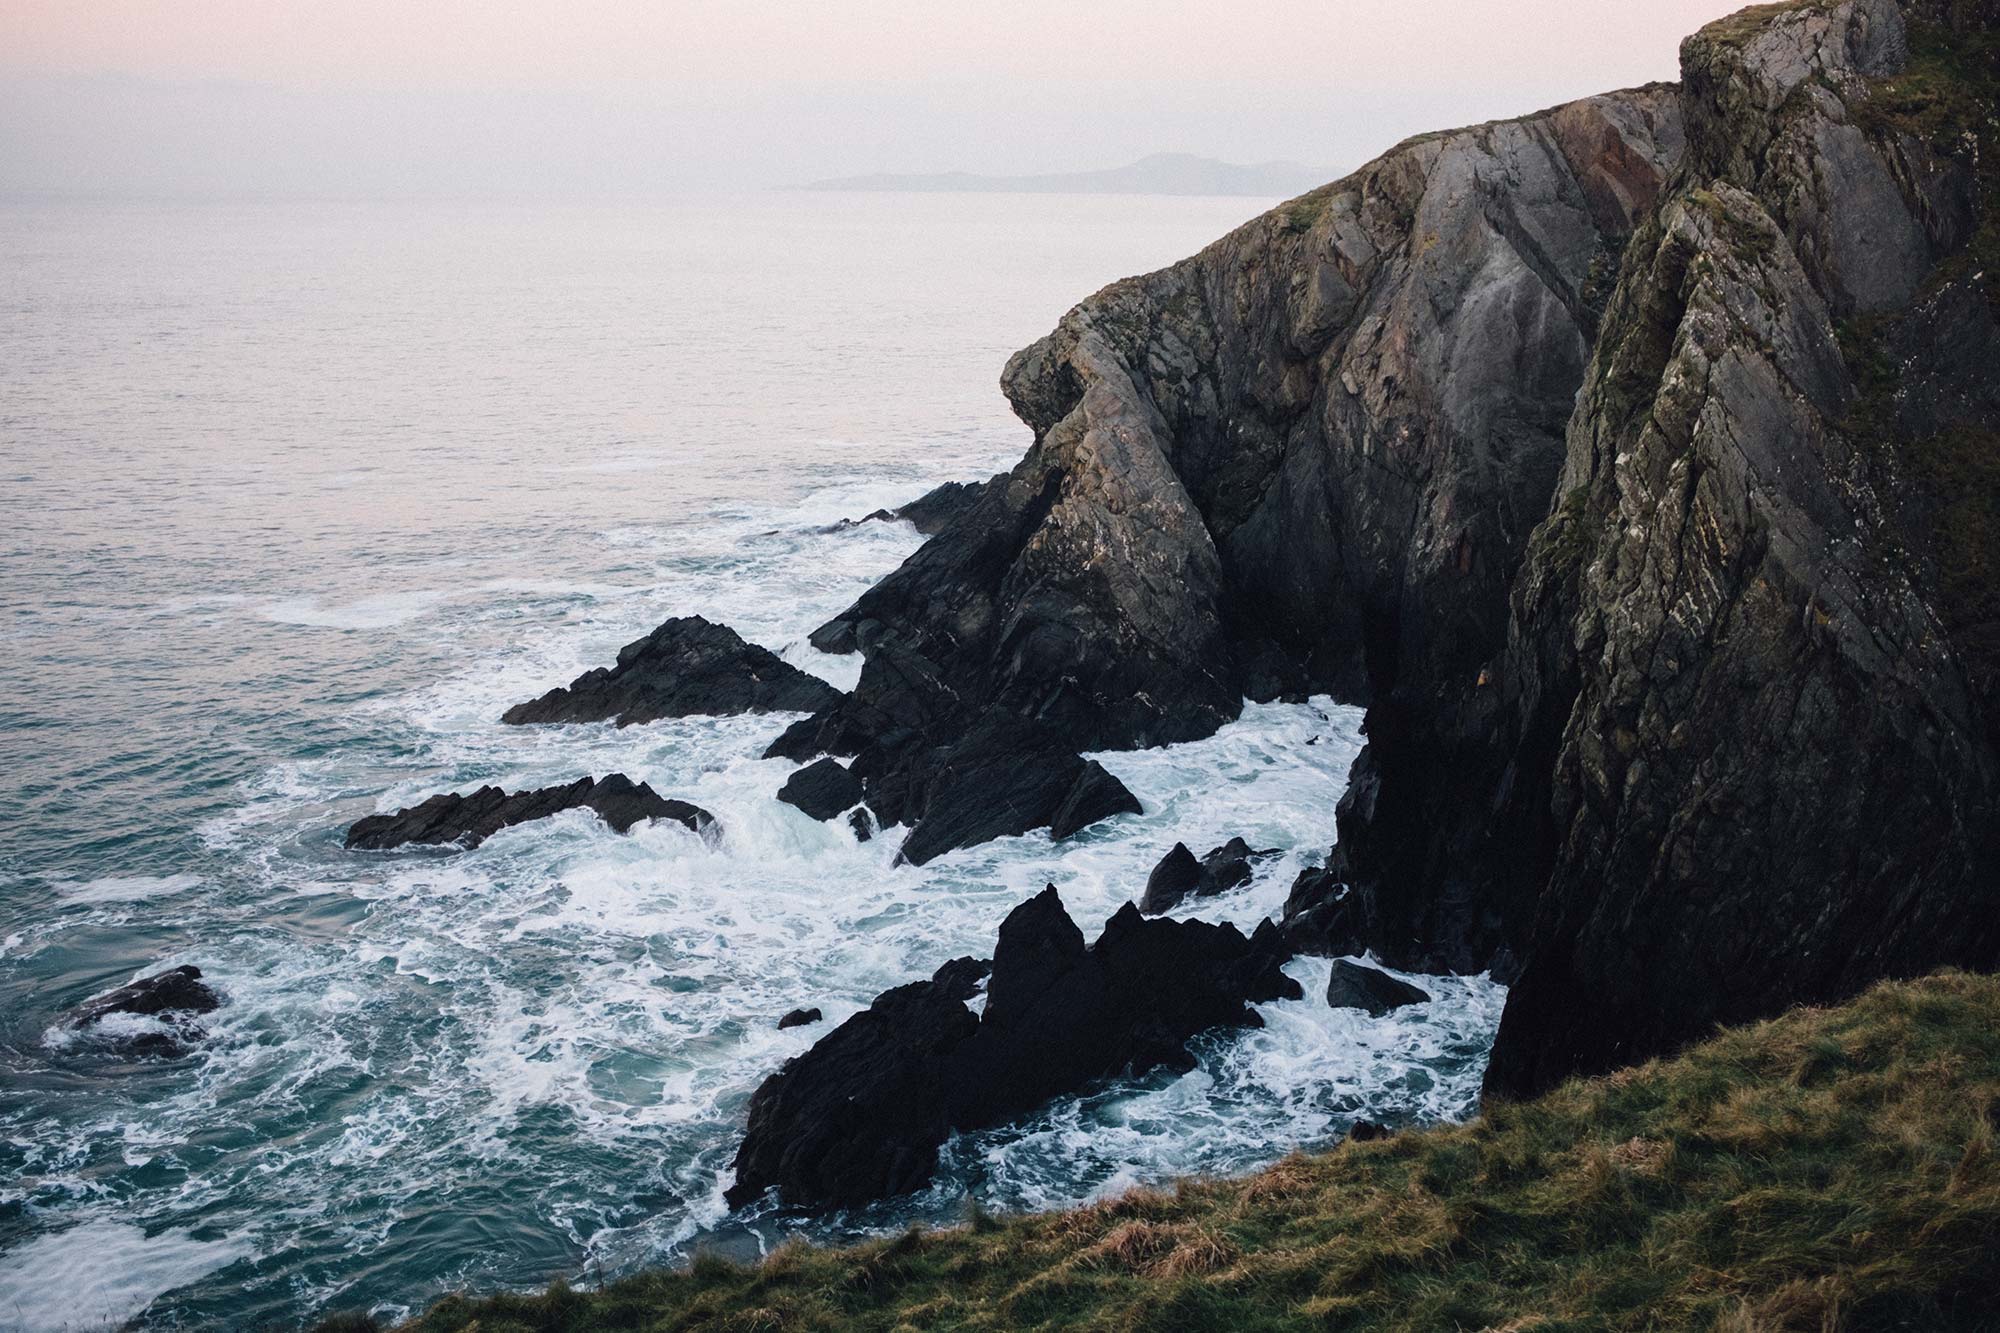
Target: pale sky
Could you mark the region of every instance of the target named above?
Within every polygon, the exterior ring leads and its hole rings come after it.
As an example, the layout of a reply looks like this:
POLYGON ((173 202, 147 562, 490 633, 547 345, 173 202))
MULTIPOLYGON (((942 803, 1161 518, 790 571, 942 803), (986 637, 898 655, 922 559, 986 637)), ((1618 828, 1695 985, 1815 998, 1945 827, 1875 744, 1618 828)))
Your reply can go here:
POLYGON ((1276 0, 1230 6, 1174 0, 735 0, 0 0, 0 188, 255 193, 649 192, 778 186, 826 175, 876 171, 1037 172, 1111 167, 1155 151, 1187 151, 1241 162, 1288 158, 1337 174, 1413 132, 1526 112, 1572 97, 1675 75, 1679 39, 1738 5, 1729 0, 1276 0))

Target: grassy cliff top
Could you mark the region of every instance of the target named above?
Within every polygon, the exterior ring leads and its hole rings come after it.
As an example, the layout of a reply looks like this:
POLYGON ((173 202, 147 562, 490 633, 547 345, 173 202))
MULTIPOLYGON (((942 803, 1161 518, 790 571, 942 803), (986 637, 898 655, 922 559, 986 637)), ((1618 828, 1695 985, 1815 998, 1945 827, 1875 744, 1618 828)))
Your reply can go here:
POLYGON ((645 1274, 595 1290, 445 1301, 412 1325, 419 1330, 750 1329, 1638 1329, 2000 1329, 2000 979, 1947 972, 1919 981, 1883 984, 1840 1008, 1797 1010, 1770 1022, 1726 1032, 1679 1057, 1564 1086, 1532 1103, 1493 1105, 1476 1121, 1288 1159, 1247 1179, 1193 1182, 1072 1211, 921 1231, 846 1250, 789 1245, 753 1267, 703 1257, 686 1271, 645 1274))

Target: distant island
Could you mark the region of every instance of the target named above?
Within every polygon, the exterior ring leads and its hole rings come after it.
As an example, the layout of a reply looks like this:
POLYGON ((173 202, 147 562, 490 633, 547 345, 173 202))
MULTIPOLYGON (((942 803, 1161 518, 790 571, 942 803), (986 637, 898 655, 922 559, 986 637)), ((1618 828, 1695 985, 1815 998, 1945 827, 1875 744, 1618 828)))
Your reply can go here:
POLYGON ((824 179, 808 183, 804 188, 813 190, 879 192, 901 191, 1204 195, 1291 196, 1320 185, 1329 175, 1294 162, 1280 161, 1242 165, 1181 153, 1160 153, 1122 167, 1092 171, 1011 176, 994 176, 960 172, 928 174, 873 174, 824 179))

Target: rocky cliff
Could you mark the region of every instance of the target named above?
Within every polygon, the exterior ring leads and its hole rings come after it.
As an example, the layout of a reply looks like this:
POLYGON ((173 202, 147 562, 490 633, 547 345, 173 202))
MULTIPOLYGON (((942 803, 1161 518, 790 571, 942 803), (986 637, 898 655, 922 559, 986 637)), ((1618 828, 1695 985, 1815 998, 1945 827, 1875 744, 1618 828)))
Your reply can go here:
POLYGON ((1806 0, 1745 11, 1686 42, 1683 83, 1591 98, 1534 117, 1411 140, 1352 176, 1257 219, 1179 266, 1107 287, 1008 364, 1002 383, 1036 444, 902 568, 815 636, 821 646, 869 653, 860 689, 779 748, 850 753, 885 818, 918 817, 946 773, 936 748, 881 741, 892 702, 923 681, 927 725, 1004 717, 1081 748, 1148 745, 1206 734, 1251 698, 1316 688, 1369 705, 1369 746, 1356 767, 1328 865, 1295 885, 1286 924, 1303 947, 1372 949, 1406 967, 1497 970, 1516 980, 1489 1083, 1507 1094, 1675 1046, 1711 1027, 1948 962, 1990 966, 2000 948, 1996 681, 2000 681, 2000 334, 1994 318, 1995 5, 1989 0, 1806 0))
POLYGON ((878 738, 924 730, 883 722, 916 710, 884 706, 921 677, 963 728, 968 710, 996 708, 1089 750, 1199 738, 1236 715, 1242 699, 1313 687, 1360 699, 1474 670, 1505 638, 1505 591, 1563 460, 1562 437, 1621 251, 1678 157, 1682 136, 1676 94, 1658 86, 1578 102, 1535 117, 1411 140, 1352 176, 1255 220, 1182 265, 1106 288, 1007 365, 1002 386, 1037 436, 1032 450, 900 569, 814 637, 822 647, 870 655, 855 697, 779 747, 792 755, 861 752, 878 815, 921 823, 939 765, 934 747, 884 746, 878 738))
POLYGON ((1514 1095, 1681 1045, 1713 1027, 1951 961, 1992 966, 1997 946, 1993 572, 1986 555, 2000 483, 2000 354, 1989 278, 1974 250, 1990 242, 1992 7, 1810 2, 1747 11, 1695 35, 1683 47, 1686 156, 1631 243, 1572 419, 1554 501, 1513 583, 1505 647, 1431 696, 1390 699, 1340 810, 1340 840, 1325 872, 1296 886, 1293 912, 1325 936, 1459 964, 1451 948, 1481 934, 1453 918, 1499 908, 1528 930, 1502 965, 1520 965, 1488 1078, 1489 1090, 1514 1095), (1428 910, 1442 937, 1393 930, 1428 910))

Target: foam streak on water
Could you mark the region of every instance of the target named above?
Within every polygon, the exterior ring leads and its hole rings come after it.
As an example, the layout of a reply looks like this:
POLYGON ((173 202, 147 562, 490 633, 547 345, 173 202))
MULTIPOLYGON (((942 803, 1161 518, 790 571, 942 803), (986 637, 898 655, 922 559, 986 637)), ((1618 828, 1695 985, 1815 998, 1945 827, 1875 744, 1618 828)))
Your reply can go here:
POLYGON ((112 266, 97 299, 61 305, 159 218, 44 273, 80 227, 39 231, 0 210, 0 226, 30 237, 23 299, 0 310, 25 359, 0 368, 1 429, 35 502, 24 562, 0 563, 0 768, 18 777, 0 816, 0 1327, 121 1321, 256 1328, 359 1305, 394 1315, 442 1295, 672 1261, 699 1243, 754 1252, 795 1231, 828 1238, 960 1214, 969 1195, 995 1208, 1052 1207, 1185 1172, 1236 1172, 1338 1137, 1353 1119, 1424 1120, 1469 1110, 1503 995, 1484 979, 1420 979, 1434 1001, 1378 1020, 1325 1008, 1326 962, 1293 962, 1307 998, 1262 1006, 1264 1029, 1201 1038, 1196 1073, 1093 1090, 1022 1123, 952 1141, 934 1190, 850 1217, 728 1216, 720 1199, 750 1093, 762 1079, 879 993, 960 954, 986 955, 1006 911, 1050 881, 1091 936, 1177 839, 1202 852, 1232 836, 1283 850, 1246 888, 1188 909, 1247 927, 1279 910, 1292 878, 1328 846, 1360 716, 1327 700, 1256 706, 1208 741, 1101 757, 1147 807, 1053 846, 1044 833, 1000 840, 920 867, 893 867, 896 835, 862 843, 773 799, 794 765, 758 758, 789 717, 693 718, 639 726, 502 727, 500 711, 611 657, 667 615, 707 614, 845 688, 860 663, 814 652, 805 635, 920 545, 906 524, 836 522, 1005 465, 1023 442, 990 384, 999 357, 1104 278, 1191 250, 1227 220, 1110 206, 947 202, 953 225, 896 232, 900 211, 838 200, 818 230, 737 252, 736 232, 791 225, 795 203, 700 219, 565 218, 548 247, 518 218, 388 225, 196 218, 176 258, 211 230, 230 235, 187 280, 112 266), (347 854, 340 833, 357 816, 484 783, 532 787, 617 770, 716 813, 719 839, 653 825, 619 837, 585 811, 505 830, 471 853, 347 854), (180 962, 197 964, 226 1000, 186 1059, 137 1059, 59 1022, 84 997, 180 962), (785 397, 858 370, 844 402, 887 396, 927 433, 900 437, 860 409, 785 413, 785 397), (516 288, 449 272, 468 230, 561 289, 516 288), (291 282, 298 258, 380 244, 362 267, 394 291, 360 290, 348 269, 291 282), (1040 226, 1047 243, 973 300, 956 284, 1040 226), (601 363, 662 347, 661 308, 709 332, 662 364, 601 363), (878 291, 894 292, 899 316, 843 342, 878 291), (631 269, 607 284, 575 256, 629 253, 631 269), (120 498, 102 515, 71 490, 84 473, 120 498), (825 1025, 777 1032, 775 1018, 801 1004, 825 1011, 825 1025), (241 277, 242 300, 217 312, 191 297, 241 277), (758 309, 787 309, 768 343, 739 325, 758 309), (1098 270, 1064 271, 1048 257, 1095 244, 1098 270), (941 276, 935 303, 899 281, 926 265, 941 276), (477 384, 434 420, 426 407, 446 384, 477 384), (825 320, 817 342, 794 327, 815 299, 825 320), (811 283, 852 270, 856 290, 814 294, 811 283), (681 227, 702 245, 660 246, 652 227, 681 227), (191 398, 181 391, 225 363, 232 373, 191 398), (639 403, 623 385, 686 387, 639 403), (51 309, 83 324, 47 338, 51 309), (464 361, 423 371, 462 338, 464 361), (1024 209, 1004 228, 982 209, 1024 209))

